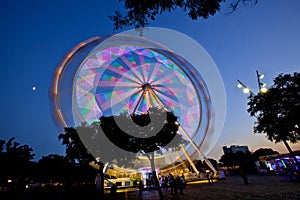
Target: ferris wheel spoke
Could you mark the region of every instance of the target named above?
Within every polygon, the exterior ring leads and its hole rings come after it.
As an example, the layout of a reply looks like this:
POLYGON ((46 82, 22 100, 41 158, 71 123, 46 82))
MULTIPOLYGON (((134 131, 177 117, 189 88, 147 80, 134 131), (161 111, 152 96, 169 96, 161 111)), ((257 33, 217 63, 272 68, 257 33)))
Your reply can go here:
MULTIPOLYGON (((143 82, 147 82, 146 78, 147 76, 145 66, 143 66, 142 69, 142 76, 143 82)), ((138 54, 138 58, 140 63, 140 65, 145 65, 144 55, 140 54, 138 54)))
POLYGON ((138 80, 139 80, 139 83, 143 83, 142 77, 141 77, 140 73, 136 70, 136 66, 133 65, 129 60, 122 56, 121 59, 126 65, 130 67, 130 69, 138 80))
POLYGON ((147 69, 147 65, 150 66, 148 64, 144 64, 142 67, 142 71, 144 83, 145 81, 147 83, 148 82, 147 69))
POLYGON ((125 78, 138 84, 141 84, 138 79, 136 79, 129 74, 124 72, 125 71, 119 70, 121 69, 116 68, 113 66, 110 65, 106 68, 109 70, 116 73, 122 77, 126 77, 125 78))
POLYGON ((151 97, 151 93, 149 92, 147 92, 145 93, 146 105, 148 105, 148 107, 153 107, 153 103, 151 97))
POLYGON ((135 93, 139 92, 135 90, 131 90, 129 91, 128 91, 122 94, 118 95, 117 95, 113 98, 101 103, 101 108, 102 110, 106 110, 123 101, 134 94, 135 93))
MULTIPOLYGON (((184 91, 184 94, 187 90, 186 87, 172 87, 172 91, 176 91, 178 93, 183 93, 184 91)), ((164 90, 166 87, 160 84, 156 84, 152 86, 157 90, 164 90)))
POLYGON ((135 87, 139 87, 139 85, 135 83, 129 82, 113 81, 104 81, 102 80, 98 82, 98 86, 103 87, 130 87, 128 88, 135 87))
POLYGON ((161 99, 163 98, 164 100, 175 106, 176 106, 182 109, 183 110, 189 110, 187 109, 189 108, 184 105, 182 105, 178 102, 167 96, 159 91, 158 91, 154 89, 153 93, 154 91, 154 93, 157 97, 161 96, 162 98, 158 98, 163 102, 165 102, 161 99), (158 93, 160 94, 157 94, 158 93))
POLYGON ((168 81, 172 80, 172 78, 176 77, 176 74, 175 73, 171 73, 165 76, 160 79, 157 78, 157 79, 150 83, 152 84, 150 85, 154 84, 158 83, 156 82, 162 83, 166 81, 168 81))
POLYGON ((153 70, 149 78, 148 82, 152 83, 150 82, 152 82, 154 77, 156 77, 156 76, 158 73, 160 69, 161 63, 155 63, 154 69, 153 70))
POLYGON ((134 102, 138 102, 135 104, 135 106, 132 113, 130 114, 135 114, 136 111, 140 104, 143 97, 144 97, 145 91, 146 90, 140 90, 139 93, 142 91, 142 94, 138 97, 140 98, 136 98, 138 99, 134 102))
POLYGON ((159 101, 156 96, 153 92, 153 90, 150 90, 150 91, 149 95, 151 99, 154 99, 152 100, 159 109, 162 108, 161 103, 160 105, 159 101))

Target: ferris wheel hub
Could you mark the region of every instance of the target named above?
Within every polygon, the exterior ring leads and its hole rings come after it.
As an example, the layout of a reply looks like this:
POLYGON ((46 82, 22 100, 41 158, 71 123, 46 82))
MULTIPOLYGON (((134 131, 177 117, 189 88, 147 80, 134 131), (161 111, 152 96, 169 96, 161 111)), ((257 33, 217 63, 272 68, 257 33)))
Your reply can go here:
POLYGON ((150 91, 152 88, 151 84, 147 83, 145 83, 142 85, 142 89, 145 91, 150 91))

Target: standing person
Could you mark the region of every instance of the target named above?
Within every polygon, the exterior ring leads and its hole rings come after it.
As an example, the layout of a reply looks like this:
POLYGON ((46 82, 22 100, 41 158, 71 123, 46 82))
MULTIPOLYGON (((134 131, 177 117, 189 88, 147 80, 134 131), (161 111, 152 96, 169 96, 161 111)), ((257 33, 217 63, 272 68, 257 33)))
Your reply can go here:
POLYGON ((112 185, 110 189, 110 197, 113 198, 114 198, 117 191, 117 185, 116 184, 112 184, 112 185))
POLYGON ((177 176, 176 180, 177 178, 177 186, 179 190, 179 193, 182 194, 183 194, 184 182, 182 178, 182 177, 177 176))
POLYGON ((206 170, 206 177, 209 184, 213 183, 211 179, 210 172, 210 170, 206 170))
POLYGON ((169 176, 165 176, 164 181, 164 182, 166 189, 165 191, 168 191, 169 181, 168 183, 169 176))
POLYGON ((178 174, 174 179, 173 183, 174 193, 177 194, 178 192, 178 188, 180 180, 178 174))
POLYGON ((100 173, 98 173, 95 179, 96 193, 96 199, 100 199, 101 197, 102 182, 102 179, 100 173))
POLYGON ((185 188, 185 177, 183 173, 181 176, 181 180, 183 188, 184 190, 185 188))
POLYGON ((209 175, 211 183, 214 184, 214 180, 213 182, 214 177, 214 173, 212 172, 210 172, 209 175))
POLYGON ((226 179, 226 178, 224 170, 220 170, 220 175, 221 179, 227 180, 226 179))
POLYGON ((169 186, 171 191, 171 194, 173 194, 174 190, 174 178, 172 174, 170 172, 168 179, 169 186))
POLYGON ((142 180, 140 180, 139 185, 139 195, 141 198, 142 194, 142 193, 144 189, 144 184, 142 180))
POLYGON ((245 168, 241 166, 239 168, 239 173, 243 180, 243 184, 246 185, 248 184, 248 180, 245 168))

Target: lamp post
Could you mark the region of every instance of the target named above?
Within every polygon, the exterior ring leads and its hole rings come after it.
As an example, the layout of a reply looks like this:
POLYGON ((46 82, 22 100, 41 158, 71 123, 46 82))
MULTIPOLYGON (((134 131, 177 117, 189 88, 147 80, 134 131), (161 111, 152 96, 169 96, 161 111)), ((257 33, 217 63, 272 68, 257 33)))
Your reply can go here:
MULTIPOLYGON (((264 75, 263 74, 259 74, 258 70, 256 70, 256 73, 258 85, 259 93, 263 93, 267 92, 266 84, 260 81, 264 78, 264 75)), ((243 93, 247 94, 250 93, 250 97, 251 96, 255 94, 249 89, 251 88, 248 87, 238 79, 237 80, 238 82, 237 87, 243 89, 243 93)))
POLYGON ((249 87, 248 87, 239 80, 237 79, 238 83, 237 86, 238 88, 242 88, 243 89, 243 93, 248 94, 249 92, 251 96, 252 95, 254 94, 250 89, 249 87))
POLYGON ((267 91, 266 84, 261 82, 261 79, 265 78, 264 77, 264 75, 263 74, 259 74, 258 70, 256 70, 256 74, 258 83, 259 92, 264 93, 267 91))

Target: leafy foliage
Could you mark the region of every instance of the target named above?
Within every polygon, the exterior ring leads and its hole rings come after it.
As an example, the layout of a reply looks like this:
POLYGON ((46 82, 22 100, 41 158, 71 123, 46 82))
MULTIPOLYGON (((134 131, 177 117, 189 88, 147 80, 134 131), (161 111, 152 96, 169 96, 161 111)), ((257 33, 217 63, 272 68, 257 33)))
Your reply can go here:
POLYGON ((152 108, 145 114, 138 115, 134 115, 129 118, 124 115, 117 116, 113 117, 100 117, 101 127, 105 134, 114 144, 123 149, 135 153, 150 153, 154 151, 157 151, 166 146, 172 141, 177 134, 178 129, 178 125, 176 123, 177 117, 175 117, 173 113, 162 110, 152 108), (125 131, 120 128, 116 121, 123 123, 121 124, 127 125, 125 131), (138 135, 138 134, 150 137, 136 137, 132 135, 138 135), (166 120, 163 116, 165 111, 166 113, 166 120), (130 123, 131 119, 136 123, 130 123), (146 125, 150 125, 146 128, 142 129, 142 127, 148 126, 146 125))
MULTIPOLYGON (((123 15, 120 11, 115 11, 114 15, 109 17, 114 23, 114 29, 121 29, 128 26, 134 26, 135 28, 144 27, 149 24, 149 20, 155 20, 157 15, 166 12, 171 12, 179 8, 183 10, 192 20, 196 20, 200 18, 206 19, 220 11, 221 3, 227 0, 119 0, 124 2, 124 6, 126 11, 123 15)), ((230 5, 232 12, 236 10, 238 6, 242 3, 243 4, 252 3, 256 4, 258 0, 232 0, 232 3, 230 5)))
POLYGON ((51 154, 47 156, 44 156, 38 161, 37 166, 39 172, 39 176, 43 178, 42 182, 66 182, 68 177, 69 172, 72 166, 70 162, 63 156, 58 155, 54 154, 51 154))
POLYGON ((173 113, 154 108, 148 111, 148 113, 139 115, 135 115, 128 117, 125 115, 104 117, 103 115, 100 119, 100 123, 93 123, 90 127, 85 124, 76 128, 64 127, 64 133, 60 134, 58 138, 62 140, 62 144, 66 146, 66 156, 70 161, 85 164, 95 160, 95 156, 101 157, 102 162, 109 162, 115 159, 121 165, 135 159, 136 153, 145 154, 160 150, 162 148, 169 149, 173 149, 186 142, 184 141, 181 135, 177 134, 178 126, 176 122, 177 119, 173 113), (136 137, 133 135, 140 135, 148 136, 146 137, 136 137), (120 128, 120 124, 123 124, 124 128, 120 128), (128 153, 122 153, 123 150, 128 151, 128 153), (162 118, 166 115, 166 119, 162 118))
MULTIPOLYGON (((202 171, 204 169, 210 169, 210 168, 205 161, 203 161, 199 160, 196 164, 197 165, 195 165, 198 170, 198 171, 202 171)), ((209 162, 212 164, 215 169, 218 169, 218 162, 215 160, 211 158, 208 158, 209 162)), ((190 167, 188 167, 192 169, 190 170, 194 170, 190 167)))
POLYGON ((25 177, 28 176, 32 174, 32 169, 33 165, 31 161, 34 157, 35 155, 31 152, 34 150, 27 145, 20 145, 20 143, 14 141, 15 137, 11 138, 7 141, 3 140, 0 140, 0 180, 5 180, 9 178, 25 177))
POLYGON ((82 165, 87 164, 92 161, 94 160, 94 158, 86 148, 82 142, 76 129, 71 127, 65 127, 64 129, 64 133, 62 133, 58 136, 59 140, 62 140, 62 144, 66 146, 66 158, 72 163, 78 163, 82 165))
POLYGON ((136 160, 136 154, 142 154, 148 157, 153 170, 153 174, 161 200, 163 198, 163 194, 161 190, 155 174, 154 161, 154 151, 160 151, 161 148, 168 149, 174 149, 178 148, 180 144, 183 144, 185 140, 177 133, 178 129, 177 117, 171 112, 167 112, 163 109, 151 108, 146 114, 127 116, 123 114, 119 116, 111 116, 107 117, 103 116, 100 119, 100 123, 95 122, 90 127, 85 124, 75 129, 73 128, 65 128, 65 132, 59 135, 59 138, 66 147, 66 155, 72 162, 87 163, 91 161, 96 161, 95 157, 99 157, 102 163, 98 162, 103 166, 103 162, 117 161, 118 165, 121 166, 127 165, 136 160), (139 135, 143 136, 145 137, 139 137, 139 135))
POLYGON ((246 153, 239 151, 238 152, 229 154, 225 154, 221 156, 220 162, 222 162, 225 166, 230 167, 238 166, 241 168, 242 168, 248 172, 255 172, 256 170, 256 169, 253 158, 250 152, 246 152, 246 153))
POLYGON ((260 156, 264 156, 268 155, 279 154, 278 152, 273 150, 270 148, 261 148, 252 153, 252 157, 256 160, 258 160, 260 156))
POLYGON ((274 84, 269 88, 267 93, 259 93, 253 96, 250 96, 248 104, 249 106, 248 111, 250 115, 256 117, 256 120, 254 128, 254 133, 264 133, 270 141, 275 141, 275 143, 289 141, 296 144, 300 139, 300 73, 295 72, 293 75, 289 74, 281 74, 277 76, 274 80, 274 84))

